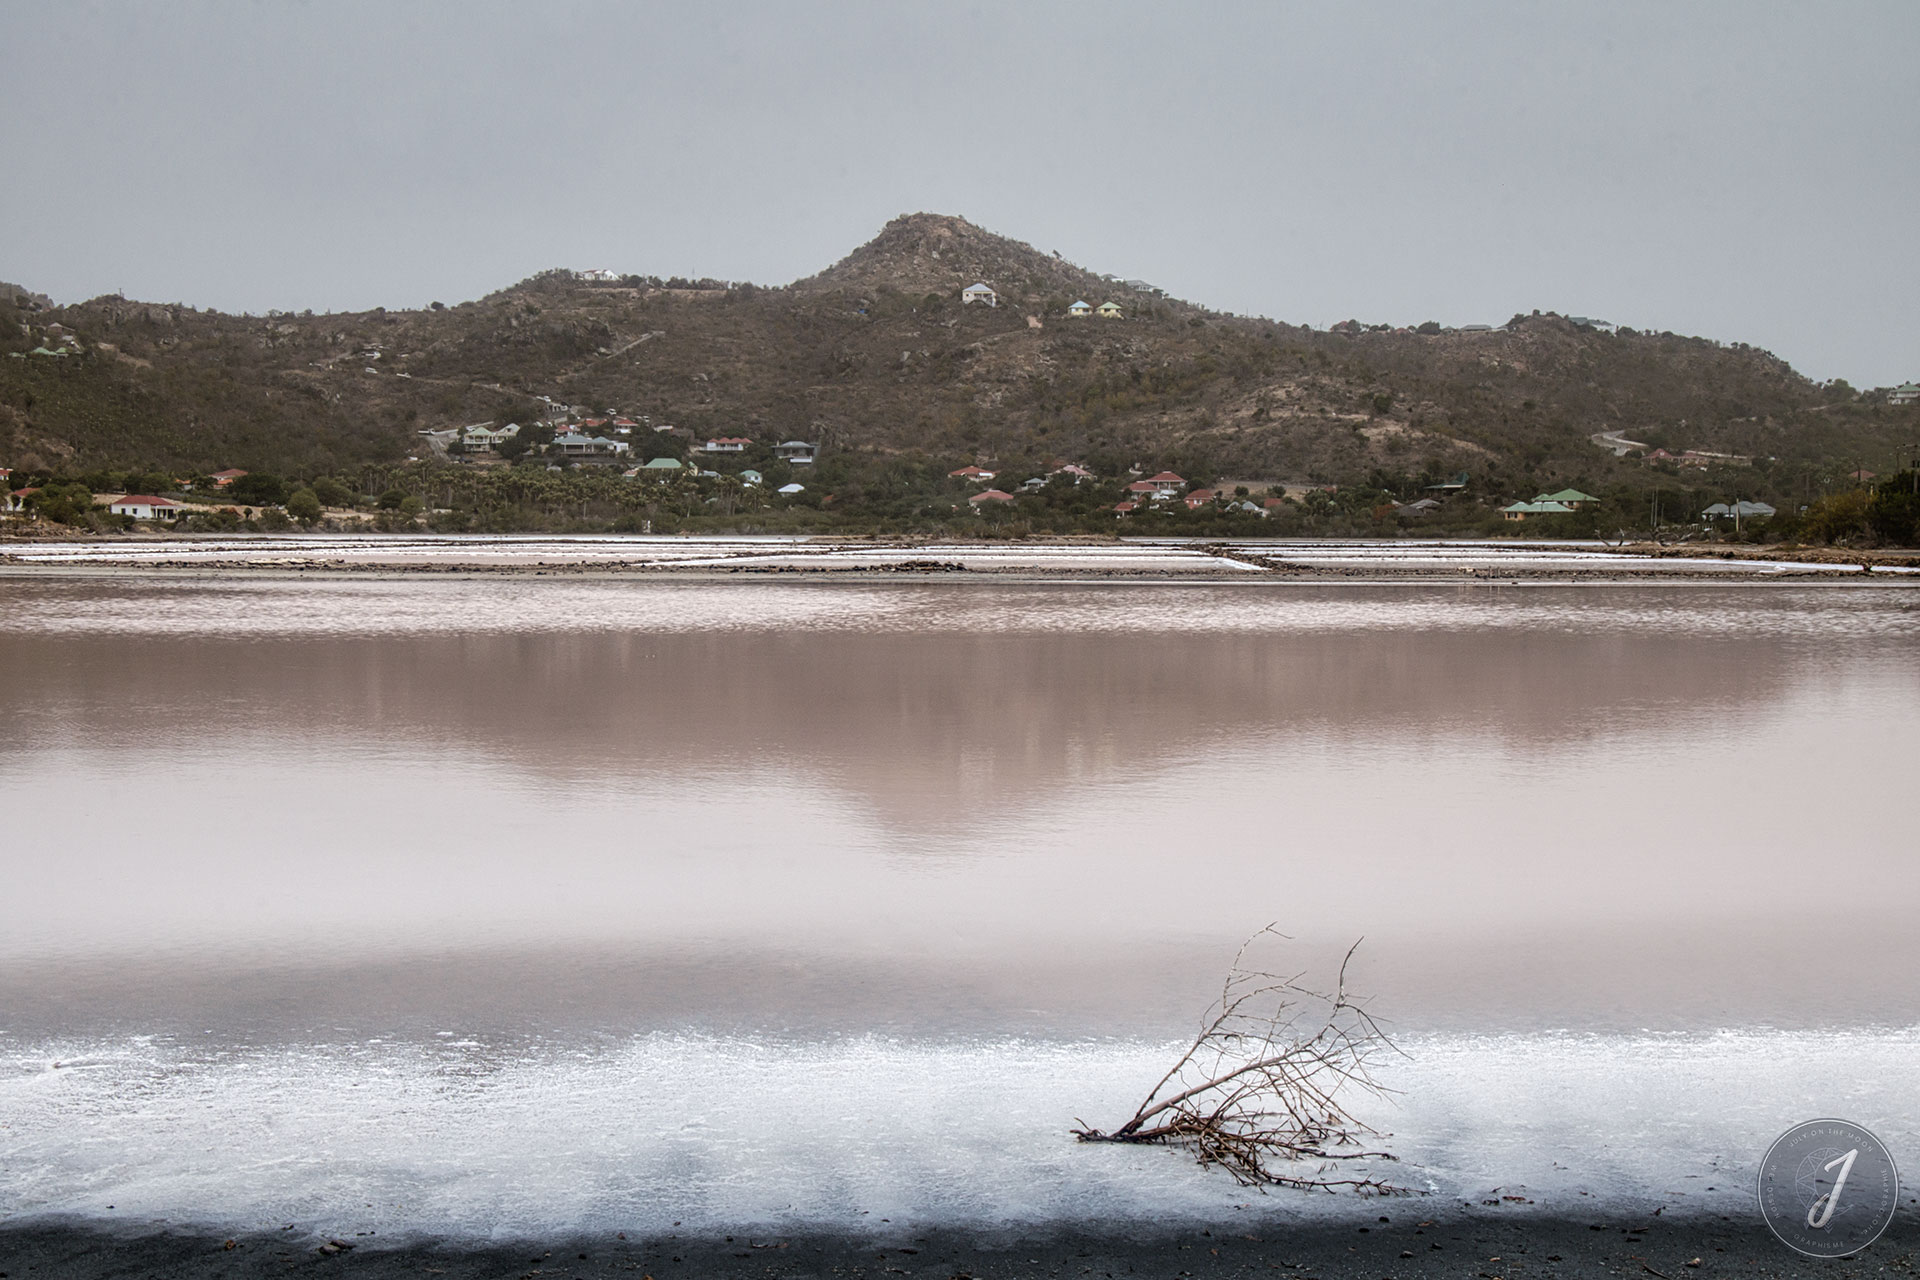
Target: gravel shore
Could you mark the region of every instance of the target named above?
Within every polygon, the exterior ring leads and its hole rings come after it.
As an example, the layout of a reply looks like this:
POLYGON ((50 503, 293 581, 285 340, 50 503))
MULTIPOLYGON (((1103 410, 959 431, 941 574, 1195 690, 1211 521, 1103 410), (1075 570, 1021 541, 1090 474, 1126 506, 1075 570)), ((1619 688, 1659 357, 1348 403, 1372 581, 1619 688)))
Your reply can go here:
POLYGON ((1276 1272, 1309 1280, 1405 1280, 1412 1277, 1508 1278, 1609 1275, 1684 1279, 1722 1275, 1851 1277, 1912 1274, 1919 1235, 1908 1218, 1858 1255, 1835 1261, 1808 1259, 1781 1245, 1757 1219, 1676 1220, 1663 1218, 1425 1217, 1407 1202, 1383 1202, 1365 1225, 1261 1226, 1250 1224, 1159 1233, 1098 1227, 1030 1233, 915 1232, 897 1237, 743 1235, 723 1238, 594 1236, 471 1246, 443 1243, 384 1244, 372 1236, 334 1240, 299 1229, 227 1239, 185 1234, 115 1233, 89 1226, 0 1227, 0 1274, 11 1280, 89 1280, 100 1277, 437 1276, 452 1280, 639 1275, 661 1280, 751 1277, 767 1280, 888 1280, 1015 1280, 1019 1278, 1221 1277, 1276 1272))

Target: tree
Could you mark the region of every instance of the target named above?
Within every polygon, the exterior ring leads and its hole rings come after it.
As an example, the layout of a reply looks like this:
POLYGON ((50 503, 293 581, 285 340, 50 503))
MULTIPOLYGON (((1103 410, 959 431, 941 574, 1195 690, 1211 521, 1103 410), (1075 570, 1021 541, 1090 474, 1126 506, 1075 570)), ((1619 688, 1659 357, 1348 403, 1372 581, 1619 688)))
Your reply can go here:
POLYGON ((287 514, 309 528, 320 519, 323 513, 322 503, 314 491, 306 488, 297 490, 288 497, 286 504, 287 514))
POLYGON ((1388 1092, 1372 1075, 1375 1059, 1394 1048, 1361 1003, 1347 993, 1345 973, 1354 948, 1346 952, 1332 994, 1313 992, 1295 979, 1246 967, 1248 949, 1263 940, 1286 940, 1270 925, 1243 944, 1216 1003, 1209 1008, 1198 1036, 1125 1123, 1110 1132, 1084 1127, 1072 1131, 1083 1142, 1183 1145, 1204 1165, 1220 1164, 1242 1185, 1274 1185, 1393 1194, 1401 1190, 1369 1175, 1346 1176, 1338 1162, 1396 1158, 1385 1152, 1361 1149, 1361 1138, 1378 1135, 1350 1112, 1353 1094, 1381 1096, 1388 1092))
POLYGON ((251 472, 235 479, 226 489, 226 496, 232 501, 243 506, 276 506, 285 502, 287 495, 287 485, 281 478, 269 473, 251 472))
POLYGON ((354 491, 331 477, 323 476, 315 479, 310 487, 313 493, 324 506, 337 507, 345 507, 353 504, 357 496, 354 491))
MULTIPOLYGON (((411 495, 403 488, 397 486, 386 489, 379 497, 377 504, 379 509, 387 511, 400 510, 411 495)), ((418 507, 416 502, 416 512, 418 507)))

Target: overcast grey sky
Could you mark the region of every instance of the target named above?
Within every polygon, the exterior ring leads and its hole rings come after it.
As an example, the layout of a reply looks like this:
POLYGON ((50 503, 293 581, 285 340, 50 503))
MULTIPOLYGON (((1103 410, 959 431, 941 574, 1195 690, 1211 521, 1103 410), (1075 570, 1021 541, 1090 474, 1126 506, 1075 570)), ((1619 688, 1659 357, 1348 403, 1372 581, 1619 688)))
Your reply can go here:
POLYGON ((0 149, 9 197, 0 209, 0 276, 70 302, 103 293, 240 310, 396 307, 473 298, 550 265, 786 282, 832 263, 901 211, 940 211, 1211 306, 1322 326, 1340 319, 1495 323, 1534 307, 1761 345, 1813 376, 1878 386, 1920 376, 1920 3, 1623 3, 873 4, 88 3, 0 0, 0 149))

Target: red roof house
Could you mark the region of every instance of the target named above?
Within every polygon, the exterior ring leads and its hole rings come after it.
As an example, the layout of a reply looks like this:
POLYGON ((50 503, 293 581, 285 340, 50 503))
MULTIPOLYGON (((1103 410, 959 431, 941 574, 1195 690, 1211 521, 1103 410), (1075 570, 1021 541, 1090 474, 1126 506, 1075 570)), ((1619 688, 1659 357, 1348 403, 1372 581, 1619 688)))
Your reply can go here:
POLYGON ((969 502, 975 506, 988 502, 1010 502, 1014 500, 1014 495, 995 489, 989 489, 969 497, 969 502))

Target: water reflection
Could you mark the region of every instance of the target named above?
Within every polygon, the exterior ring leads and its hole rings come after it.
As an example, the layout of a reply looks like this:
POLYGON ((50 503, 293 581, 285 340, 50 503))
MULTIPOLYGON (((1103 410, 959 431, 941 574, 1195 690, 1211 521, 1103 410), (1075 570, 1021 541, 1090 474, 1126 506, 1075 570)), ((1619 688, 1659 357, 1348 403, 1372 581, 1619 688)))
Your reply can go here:
POLYGON ((805 588, 497 583, 104 583, 10 587, 13 629, 0 640, 0 802, 17 832, 4 855, 12 917, 0 947, 0 1014, 45 1025, 141 1018, 299 1028, 459 1025, 684 1025, 1057 1031, 1179 1024, 1237 936, 1276 919, 1321 948, 1367 932, 1371 984, 1417 1025, 1510 1020, 1532 1025, 1912 1019, 1910 918, 1920 896, 1899 814, 1901 771, 1920 743, 1914 613, 1902 592, 1671 589, 1355 592, 1259 589, 805 588))

